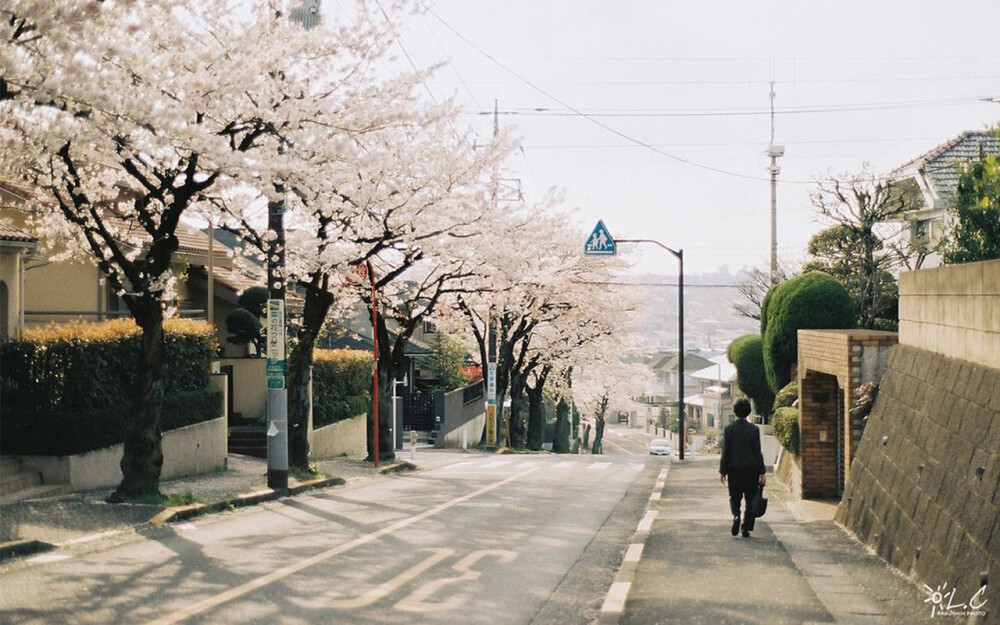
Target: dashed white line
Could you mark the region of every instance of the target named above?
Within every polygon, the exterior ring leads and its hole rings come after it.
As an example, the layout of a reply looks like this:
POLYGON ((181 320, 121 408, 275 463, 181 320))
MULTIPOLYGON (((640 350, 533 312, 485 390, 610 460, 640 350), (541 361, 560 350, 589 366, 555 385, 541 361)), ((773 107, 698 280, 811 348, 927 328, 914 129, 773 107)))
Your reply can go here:
POLYGON ((654 511, 647 511, 643 518, 639 523, 637 527, 637 532, 648 532, 652 529, 652 525, 657 516, 657 511, 653 510, 654 511))
POLYGON ((639 562, 644 550, 644 544, 634 543, 630 544, 623 559, 623 562, 639 562))
POLYGON ((614 582, 611 587, 601 608, 601 612, 620 613, 624 611, 624 605, 630 589, 631 582, 614 582))
POLYGON ((661 493, 657 492, 652 492, 649 498, 650 501, 655 501, 660 499, 661 497, 661 493))
POLYGON ((602 470, 606 469, 611 466, 612 462, 596 462, 589 465, 588 468, 590 470, 602 470))
POLYGON ((573 466, 578 463, 574 461, 559 461, 551 467, 554 469, 560 469, 567 468, 573 466))

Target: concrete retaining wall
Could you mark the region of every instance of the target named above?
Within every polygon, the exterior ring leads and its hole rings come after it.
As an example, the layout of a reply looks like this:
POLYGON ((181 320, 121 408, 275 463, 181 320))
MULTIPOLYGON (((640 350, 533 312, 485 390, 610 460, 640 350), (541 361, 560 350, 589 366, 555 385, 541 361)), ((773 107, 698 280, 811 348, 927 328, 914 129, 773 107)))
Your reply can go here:
POLYGON ((352 418, 344 420, 310 431, 310 457, 316 459, 322 459, 345 455, 350 456, 364 456, 367 452, 367 432, 366 428, 367 420, 367 415, 363 414, 352 418))
POLYGON ((463 442, 470 446, 478 444, 486 419, 484 399, 481 395, 465 404, 464 400, 465 388, 440 395, 437 399, 437 412, 442 418, 441 427, 435 444, 436 448, 462 448, 463 442))
MULTIPOLYGON (((161 474, 162 480, 208 472, 225 464, 227 452, 227 435, 226 418, 219 418, 165 432, 162 439, 164 461, 161 474)), ((122 476, 119 464, 123 454, 123 445, 118 445, 71 456, 19 456, 27 470, 42 472, 45 484, 69 484, 74 491, 114 486, 120 483, 122 476)))
POLYGON ((904 332, 900 345, 893 349, 878 395, 852 466, 851 476, 837 513, 837 519, 892 565, 935 588, 943 584, 956 589, 957 603, 965 602, 988 580, 986 596, 991 614, 985 622, 1000 622, 997 618, 1000 607, 1000 371, 904 344, 913 334, 904 332))
POLYGON ((1000 260, 941 267, 901 273, 899 283, 900 343, 1000 369, 1000 260))

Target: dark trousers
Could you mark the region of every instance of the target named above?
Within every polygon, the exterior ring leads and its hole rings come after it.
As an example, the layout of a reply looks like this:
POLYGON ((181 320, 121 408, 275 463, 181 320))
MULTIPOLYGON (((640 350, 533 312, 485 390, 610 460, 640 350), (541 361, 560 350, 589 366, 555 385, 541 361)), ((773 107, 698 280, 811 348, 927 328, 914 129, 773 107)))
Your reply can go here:
MULTIPOLYGON (((759 480, 759 473, 754 468, 734 468, 729 470, 727 479, 732 517, 740 517, 741 499, 745 499, 745 505, 744 510, 748 510, 751 500, 755 496, 759 480)), ((749 528, 753 527, 752 519, 744 519, 744 523, 749 528)))

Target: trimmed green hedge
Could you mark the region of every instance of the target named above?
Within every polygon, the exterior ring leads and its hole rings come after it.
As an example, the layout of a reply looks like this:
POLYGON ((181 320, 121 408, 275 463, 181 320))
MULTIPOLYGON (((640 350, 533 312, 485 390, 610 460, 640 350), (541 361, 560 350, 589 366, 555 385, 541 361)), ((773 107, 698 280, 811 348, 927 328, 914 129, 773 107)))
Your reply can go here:
POLYGON ((753 403, 755 412, 765 418, 766 423, 771 414, 774 400, 774 393, 768 383, 763 357, 763 340, 761 336, 753 334, 748 334, 735 339, 727 349, 727 358, 737 369, 737 383, 742 392, 750 398, 753 403))
POLYGON ((798 400, 798 391, 797 380, 793 380, 779 391, 775 396, 774 405, 774 410, 784 407, 793 407, 794 403, 798 400))
POLYGON ((797 456, 799 455, 799 409, 791 407, 780 407, 773 413, 771 424, 775 437, 784 448, 791 453, 797 456))
POLYGON ((801 329, 842 329, 856 327, 856 313, 853 301, 844 286, 829 274, 817 271, 811 271, 774 286, 767 294, 762 305, 762 318, 763 356, 769 385, 773 391, 779 390, 791 380, 791 365, 797 358, 797 331, 801 329))
MULTIPOLYGON (((124 439, 124 420, 135 405, 141 335, 139 328, 131 320, 117 320, 99 323, 77 322, 26 331, 23 338, 0 345, 0 394, 0 443, 3 453, 42 455, 62 455, 80 453, 119 443, 124 439)), ((212 328, 203 322, 178 320, 165 322, 165 399, 162 428, 166 430, 217 417, 221 414, 221 392, 208 388, 208 370, 216 347, 212 328)))
MULTIPOLYGON (((52 412, 31 413, 5 411, 0 422, 0 453, 16 455, 64 456, 83 453, 123 443, 126 412, 119 407, 107 407, 102 409, 58 413, 52 412)), ((213 419, 222 416, 223 395, 221 390, 209 388, 201 390, 176 393, 164 398, 161 426, 163 432, 213 419)))
POLYGON ((317 349, 314 353, 313 374, 313 425, 314 429, 368 412, 370 408, 373 366, 371 354, 367 351, 346 349, 336 350, 317 349))

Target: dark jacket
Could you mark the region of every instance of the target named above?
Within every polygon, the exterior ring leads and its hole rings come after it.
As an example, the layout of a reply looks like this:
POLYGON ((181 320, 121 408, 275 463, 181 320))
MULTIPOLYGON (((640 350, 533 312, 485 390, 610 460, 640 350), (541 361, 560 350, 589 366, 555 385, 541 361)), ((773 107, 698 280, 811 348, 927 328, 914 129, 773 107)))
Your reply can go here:
POLYGON ((766 471, 762 454, 759 428, 744 418, 739 418, 725 428, 720 463, 720 474, 727 475, 734 469, 756 469, 758 474, 764 474, 766 471))

